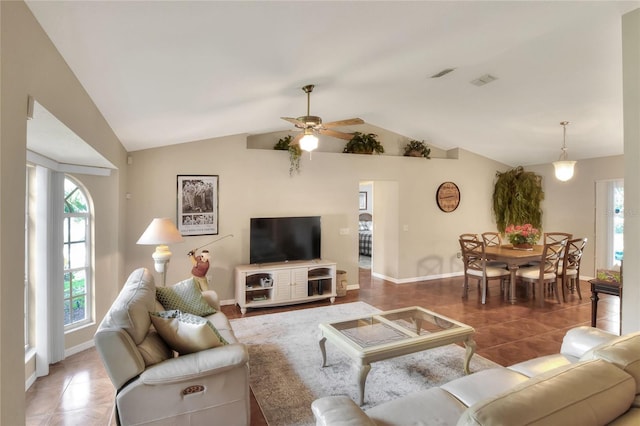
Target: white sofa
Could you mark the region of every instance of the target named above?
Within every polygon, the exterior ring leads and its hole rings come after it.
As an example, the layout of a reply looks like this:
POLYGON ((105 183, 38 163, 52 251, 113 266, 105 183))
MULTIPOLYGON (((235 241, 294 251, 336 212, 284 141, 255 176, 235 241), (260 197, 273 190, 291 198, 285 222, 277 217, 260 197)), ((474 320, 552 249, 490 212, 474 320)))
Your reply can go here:
POLYGON ((183 355, 177 356, 152 327, 150 313, 163 311, 163 307, 156 301, 156 289, 152 275, 146 268, 140 268, 132 273, 100 325, 94 337, 97 351, 116 390, 116 410, 118 424, 125 425, 153 424, 158 425, 250 425, 249 356, 245 345, 237 342, 227 317, 221 312, 217 295, 212 291, 201 292, 206 302, 217 312, 206 317, 228 344, 183 355))
POLYGON ((526 425, 640 425, 640 332, 620 337, 589 327, 578 327, 568 331, 564 338, 560 354, 541 357, 511 366, 484 370, 452 381, 442 386, 414 393, 363 411, 347 396, 334 396, 321 398, 311 403, 317 425, 353 426, 360 425, 397 426, 418 425, 505 425, 509 426, 526 425))

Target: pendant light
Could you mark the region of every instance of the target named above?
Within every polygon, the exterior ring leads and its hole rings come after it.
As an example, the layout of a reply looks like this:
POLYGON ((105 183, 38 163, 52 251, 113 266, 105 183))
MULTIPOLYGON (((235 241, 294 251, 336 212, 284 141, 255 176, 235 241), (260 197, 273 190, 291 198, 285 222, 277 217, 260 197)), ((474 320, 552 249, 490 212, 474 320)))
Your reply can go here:
POLYGON ((574 172, 574 166, 576 161, 567 161, 566 134, 566 127, 569 123, 568 121, 564 121, 559 124, 563 126, 563 145, 561 149, 561 154, 559 160, 553 163, 555 170, 555 175, 558 180, 562 181, 566 181, 570 180, 573 176, 574 172))

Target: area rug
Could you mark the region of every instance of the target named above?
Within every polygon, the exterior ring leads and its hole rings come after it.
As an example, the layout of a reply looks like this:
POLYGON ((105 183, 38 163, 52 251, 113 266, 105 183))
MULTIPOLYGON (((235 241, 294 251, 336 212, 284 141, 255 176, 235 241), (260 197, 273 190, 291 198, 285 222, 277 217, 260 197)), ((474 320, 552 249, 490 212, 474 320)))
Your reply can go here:
MULTIPOLYGON (((311 403, 319 397, 333 395, 346 395, 356 401, 358 397, 357 372, 351 360, 330 342, 326 343, 327 367, 322 367, 322 356, 319 347, 319 323, 353 318, 380 311, 364 302, 348 303, 230 320, 238 340, 248 345, 250 356, 250 385, 268 424, 275 426, 314 425, 311 403)), ((365 385, 365 409, 410 393, 442 384, 464 375, 463 368, 465 349, 457 345, 450 345, 373 363, 365 385)), ((476 354, 471 360, 470 367, 473 372, 497 366, 498 365, 476 354)))

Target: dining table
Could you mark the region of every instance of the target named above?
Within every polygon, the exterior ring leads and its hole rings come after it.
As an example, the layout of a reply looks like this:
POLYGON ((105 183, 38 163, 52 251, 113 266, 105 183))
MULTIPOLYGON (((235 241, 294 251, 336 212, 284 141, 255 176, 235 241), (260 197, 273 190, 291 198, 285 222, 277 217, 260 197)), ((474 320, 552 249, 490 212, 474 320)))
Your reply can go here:
MULTIPOLYGON (((531 262, 541 262, 544 248, 544 245, 533 245, 530 249, 515 248, 511 245, 497 245, 495 246, 485 246, 485 255, 488 260, 500 262, 507 264, 510 274, 509 297, 509 301, 512 305, 516 303, 516 294, 515 290, 516 278, 516 273, 520 266, 525 265, 531 262)), ((542 307, 544 304, 543 289, 539 287, 536 291, 538 295, 539 303, 542 307)))

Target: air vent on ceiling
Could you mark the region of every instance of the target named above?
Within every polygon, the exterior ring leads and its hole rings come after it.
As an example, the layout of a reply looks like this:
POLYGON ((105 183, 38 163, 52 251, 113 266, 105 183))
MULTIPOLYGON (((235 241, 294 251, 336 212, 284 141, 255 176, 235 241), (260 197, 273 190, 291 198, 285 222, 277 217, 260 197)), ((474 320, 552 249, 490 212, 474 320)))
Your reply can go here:
POLYGON ((429 77, 432 78, 438 78, 442 77, 451 72, 455 70, 455 68, 446 68, 431 76, 429 77))
POLYGON ((486 74, 470 82, 472 84, 479 87, 485 85, 494 81, 498 78, 489 74, 486 74))

